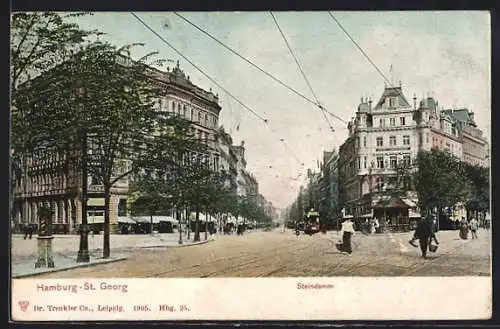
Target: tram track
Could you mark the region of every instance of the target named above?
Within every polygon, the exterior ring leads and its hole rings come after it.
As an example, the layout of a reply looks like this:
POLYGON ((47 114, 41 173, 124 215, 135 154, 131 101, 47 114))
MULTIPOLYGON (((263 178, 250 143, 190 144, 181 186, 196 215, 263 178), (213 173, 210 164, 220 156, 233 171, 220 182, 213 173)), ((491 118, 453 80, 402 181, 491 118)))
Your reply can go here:
POLYGON ((194 272, 193 275, 205 278, 219 276, 224 274, 241 272, 242 267, 247 270, 253 266, 255 266, 270 259, 277 259, 280 254, 292 252, 299 252, 310 247, 310 244, 303 247, 289 249, 295 244, 289 243, 276 250, 273 250, 271 254, 263 256, 261 250, 243 251, 237 255, 215 259, 210 261, 203 261, 199 263, 186 266, 175 267, 164 271, 157 271, 143 275, 143 277, 160 277, 175 273, 183 273, 182 276, 185 277, 185 273, 194 272), (224 265, 224 270, 216 269, 208 273, 205 273, 201 275, 195 275, 199 271, 201 267, 205 269, 212 267, 216 268, 222 264, 230 264, 228 265, 224 265))

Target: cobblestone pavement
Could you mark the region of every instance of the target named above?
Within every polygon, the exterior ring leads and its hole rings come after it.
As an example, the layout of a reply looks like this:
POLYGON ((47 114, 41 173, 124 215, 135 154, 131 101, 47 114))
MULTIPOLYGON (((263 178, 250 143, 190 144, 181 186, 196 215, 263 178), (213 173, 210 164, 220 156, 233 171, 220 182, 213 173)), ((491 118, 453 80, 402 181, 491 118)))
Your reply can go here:
POLYGON ((193 246, 189 248, 163 249, 142 249, 132 253, 128 259, 117 263, 98 265, 91 268, 82 268, 39 276, 46 278, 72 278, 133 277, 137 278, 158 277, 249 277, 322 276, 486 276, 490 275, 490 251, 491 239, 489 231, 480 231, 478 240, 462 240, 458 238, 458 231, 443 231, 438 234, 440 242, 439 250, 434 254, 430 253, 429 259, 422 259, 418 248, 414 248, 407 243, 412 233, 363 235, 359 233, 353 238, 353 254, 350 256, 337 252, 334 245, 341 238, 336 231, 310 236, 305 235, 295 236, 292 231, 282 232, 278 231, 260 232, 238 236, 217 236, 215 243, 193 246))
MULTIPOLYGON (((100 263, 110 262, 126 258, 130 253, 135 251, 139 248, 168 247, 188 246, 193 244, 193 233, 188 240, 187 236, 183 236, 183 245, 178 245, 179 236, 177 232, 172 234, 120 235, 110 235, 111 257, 107 259, 102 259, 103 235, 88 236, 90 263, 76 263, 80 237, 77 235, 55 235, 52 242, 53 258, 56 267, 51 269, 45 268, 40 268, 36 269, 34 265, 37 259, 37 239, 35 235, 30 239, 23 239, 23 235, 13 234, 11 241, 12 245, 11 252, 12 276, 16 277, 37 274, 81 266, 94 265, 100 263)), ((204 233, 200 235, 202 241, 204 241, 204 233)))

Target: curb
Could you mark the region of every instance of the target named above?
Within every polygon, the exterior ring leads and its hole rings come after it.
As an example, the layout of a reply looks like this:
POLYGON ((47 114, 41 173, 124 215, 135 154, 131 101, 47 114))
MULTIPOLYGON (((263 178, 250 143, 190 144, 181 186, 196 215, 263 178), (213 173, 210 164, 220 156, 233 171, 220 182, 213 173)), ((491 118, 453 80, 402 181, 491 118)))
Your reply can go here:
POLYGON ((141 249, 160 248, 178 248, 187 247, 205 244, 212 241, 215 241, 215 239, 209 239, 209 240, 197 242, 195 243, 172 245, 161 245, 143 246, 142 247, 140 246, 135 248, 141 249))
POLYGON ((82 268, 100 265, 103 264, 107 264, 125 260, 129 258, 127 256, 123 256, 114 259, 110 259, 105 261, 94 263, 89 262, 89 263, 63 267, 59 268, 53 268, 53 269, 41 272, 24 274, 12 275, 12 279, 16 279, 30 277, 43 275, 45 274, 58 272, 70 270, 77 268, 82 268))

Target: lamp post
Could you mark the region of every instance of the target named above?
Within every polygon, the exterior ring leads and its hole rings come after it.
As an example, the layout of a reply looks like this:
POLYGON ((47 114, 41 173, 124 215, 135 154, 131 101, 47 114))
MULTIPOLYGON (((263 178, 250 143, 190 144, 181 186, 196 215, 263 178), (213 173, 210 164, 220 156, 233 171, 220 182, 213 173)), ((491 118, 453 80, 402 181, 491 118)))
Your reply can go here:
MULTIPOLYGON (((80 243, 77 258, 78 263, 90 261, 88 246, 88 231, 87 212, 88 190, 88 167, 87 169, 88 161, 87 138, 87 128, 84 124, 79 132, 80 138, 82 155, 81 158, 81 169, 82 181, 81 202, 82 208, 81 210, 82 220, 80 228, 80 243)), ((80 100, 84 96, 85 92, 84 88, 81 87, 77 89, 77 96, 80 100)))

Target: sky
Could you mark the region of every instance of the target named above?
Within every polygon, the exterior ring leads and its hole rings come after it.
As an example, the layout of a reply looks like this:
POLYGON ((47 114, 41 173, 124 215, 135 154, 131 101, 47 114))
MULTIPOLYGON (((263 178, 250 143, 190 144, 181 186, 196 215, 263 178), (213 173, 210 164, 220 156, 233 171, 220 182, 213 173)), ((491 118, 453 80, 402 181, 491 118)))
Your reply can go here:
MULTIPOLYGON (((134 43, 145 43, 131 53, 134 58, 152 52, 158 52, 157 57, 180 62, 180 66, 195 85, 218 94, 221 107, 219 122, 232 136, 235 144, 245 141, 247 169, 257 177, 260 192, 277 207, 283 208, 293 202, 301 185, 306 185, 306 173, 308 168, 318 171, 317 160, 321 161, 323 152, 338 148, 347 137, 347 124, 331 116, 327 117, 336 131, 331 131, 321 112, 317 107, 283 87, 255 68, 227 50, 171 12, 141 12, 135 13, 180 52, 241 102, 266 119, 267 124, 251 113, 202 74, 138 21, 131 13, 102 12, 76 19, 81 28, 98 30, 107 34, 100 38, 119 46, 134 43)), ((402 82, 403 93, 409 100, 416 94, 418 101, 426 95, 435 97, 443 108, 466 107, 475 112, 476 121, 489 140, 490 132, 491 95, 490 16, 486 11, 453 11, 373 12, 331 12, 384 75, 395 84, 402 82)), ((354 116, 361 97, 370 97, 377 103, 384 89, 384 78, 366 58, 326 12, 274 12, 275 17, 319 100, 327 110, 347 121, 354 116)), ((182 15, 220 40, 260 67, 310 99, 314 98, 299 70, 269 12, 183 12, 182 15)))

